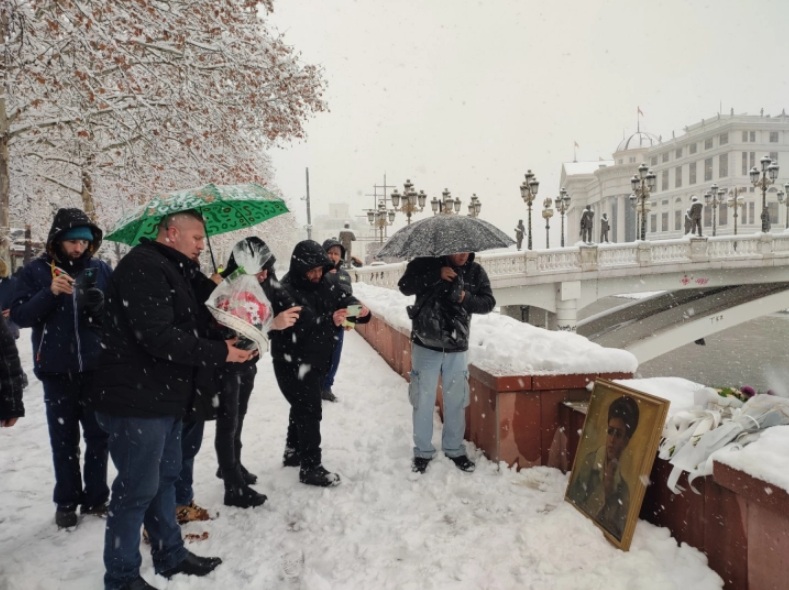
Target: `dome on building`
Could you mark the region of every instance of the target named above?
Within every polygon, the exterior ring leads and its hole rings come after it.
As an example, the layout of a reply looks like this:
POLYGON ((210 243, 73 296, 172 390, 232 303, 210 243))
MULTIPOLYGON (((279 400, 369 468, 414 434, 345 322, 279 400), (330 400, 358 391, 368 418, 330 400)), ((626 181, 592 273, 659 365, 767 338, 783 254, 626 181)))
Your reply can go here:
POLYGON ((639 149, 649 148, 660 143, 660 138, 650 133, 638 131, 620 142, 615 152, 639 149))

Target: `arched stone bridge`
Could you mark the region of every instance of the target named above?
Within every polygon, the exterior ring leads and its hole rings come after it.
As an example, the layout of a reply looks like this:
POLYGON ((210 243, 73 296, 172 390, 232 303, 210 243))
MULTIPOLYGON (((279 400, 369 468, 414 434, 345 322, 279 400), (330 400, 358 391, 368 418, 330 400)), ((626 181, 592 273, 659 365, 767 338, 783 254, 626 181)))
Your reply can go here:
MULTIPOLYGON (((487 271, 498 303, 503 313, 546 328, 575 331, 605 345, 631 350, 641 363, 680 346, 751 319, 789 307, 789 232, 656 241, 644 241, 533 251, 499 251, 478 253, 477 259, 487 271), (579 311, 602 298, 615 295, 655 294, 579 322, 579 311)), ((395 289, 405 267, 405 262, 349 270, 353 280, 395 289)))

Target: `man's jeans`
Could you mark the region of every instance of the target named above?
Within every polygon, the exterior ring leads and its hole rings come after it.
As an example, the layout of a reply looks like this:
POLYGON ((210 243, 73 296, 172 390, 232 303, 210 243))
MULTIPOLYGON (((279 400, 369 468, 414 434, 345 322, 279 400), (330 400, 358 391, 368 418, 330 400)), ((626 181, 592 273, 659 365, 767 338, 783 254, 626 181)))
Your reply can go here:
POLYGON ((185 506, 190 504, 194 498, 193 480, 194 464, 195 458, 201 447, 203 441, 205 421, 200 418, 192 420, 192 419, 183 422, 182 429, 181 450, 182 448, 182 462, 179 476, 175 483, 175 500, 177 506, 185 506))
POLYGON ((442 437, 442 450, 449 457, 458 457, 467 454, 463 442, 465 430, 465 409, 469 402, 467 359, 467 352, 437 352, 412 343, 412 370, 410 374, 409 396, 413 411, 414 457, 431 459, 436 452, 432 442, 434 412, 438 379, 440 375, 442 379, 443 413, 444 421, 442 437))
POLYGON ((141 563, 140 544, 140 530, 143 524, 149 534, 154 567, 157 574, 174 567, 186 557, 180 526, 176 523, 174 483, 178 477, 181 466, 181 420, 175 417, 141 418, 112 416, 98 411, 96 416, 100 425, 109 435, 109 452, 118 473, 113 484, 105 535, 104 562, 106 571, 104 579, 106 590, 115 590, 138 577, 141 563))
POLYGON ((331 390, 340 363, 344 340, 345 329, 341 327, 336 332, 336 339, 332 357, 332 362, 323 384, 323 391, 331 390))
POLYGON ((75 509, 80 504, 89 507, 100 506, 107 501, 109 494, 107 482, 108 451, 107 446, 107 435, 96 422, 95 413, 84 406, 83 391, 90 386, 91 375, 87 372, 58 375, 44 375, 42 380, 47 420, 55 474, 54 502, 60 507, 75 509), (84 477, 85 485, 83 490, 80 462, 80 425, 85 442, 84 477))

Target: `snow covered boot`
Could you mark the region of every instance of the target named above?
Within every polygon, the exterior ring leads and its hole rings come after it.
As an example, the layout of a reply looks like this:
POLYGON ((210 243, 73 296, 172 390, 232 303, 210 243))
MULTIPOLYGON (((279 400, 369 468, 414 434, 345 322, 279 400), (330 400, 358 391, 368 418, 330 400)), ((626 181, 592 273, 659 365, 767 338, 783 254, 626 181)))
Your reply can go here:
POLYGON ((324 487, 335 486, 340 484, 340 477, 338 474, 327 471, 321 464, 315 467, 301 467, 299 475, 300 482, 309 485, 324 487))

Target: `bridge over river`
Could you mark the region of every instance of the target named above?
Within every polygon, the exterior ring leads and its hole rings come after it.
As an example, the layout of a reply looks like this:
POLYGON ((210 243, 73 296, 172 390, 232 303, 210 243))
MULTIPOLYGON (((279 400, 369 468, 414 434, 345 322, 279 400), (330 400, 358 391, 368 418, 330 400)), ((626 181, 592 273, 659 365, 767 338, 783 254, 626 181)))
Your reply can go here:
MULTIPOLYGON (((758 317, 789 308, 789 232, 780 233, 632 242, 618 244, 582 245, 557 249, 522 251, 506 250, 478 253, 477 259, 488 273, 501 313, 550 329, 575 331, 603 345, 629 350, 644 362, 691 342, 758 317), (641 296, 629 303, 581 319, 579 312, 599 300, 614 295, 641 296)), ((349 269, 353 280, 395 289, 406 262, 349 269)))

